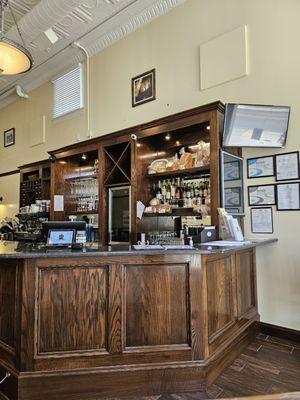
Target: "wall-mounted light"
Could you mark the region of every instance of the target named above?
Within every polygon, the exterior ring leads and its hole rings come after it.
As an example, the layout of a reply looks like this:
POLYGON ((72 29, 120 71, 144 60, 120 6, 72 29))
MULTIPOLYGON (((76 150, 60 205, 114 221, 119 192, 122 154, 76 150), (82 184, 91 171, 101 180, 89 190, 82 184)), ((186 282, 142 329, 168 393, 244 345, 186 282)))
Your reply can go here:
POLYGON ((211 129, 210 125, 207 125, 206 128, 206 130, 210 130, 211 129))
POLYGON ((165 136, 165 140, 170 140, 171 138, 171 136, 168 132, 165 136))
POLYGON ((81 157, 82 159, 83 160, 87 160, 87 156, 84 152, 81 157))
POLYGON ((176 143, 176 146, 180 146, 181 145, 180 141, 177 140, 175 143, 176 143))

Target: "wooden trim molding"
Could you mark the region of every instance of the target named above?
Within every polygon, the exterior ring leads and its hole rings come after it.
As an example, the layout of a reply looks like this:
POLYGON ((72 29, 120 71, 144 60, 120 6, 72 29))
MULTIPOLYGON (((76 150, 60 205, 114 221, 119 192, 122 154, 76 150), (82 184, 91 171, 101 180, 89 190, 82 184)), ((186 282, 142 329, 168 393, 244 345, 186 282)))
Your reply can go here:
POLYGON ((18 174, 21 172, 18 170, 11 170, 13 171, 9 171, 4 173, 0 173, 0 178, 16 174, 18 174))
POLYGON ((286 339, 300 343, 300 330, 296 330, 280 326, 270 324, 262 322, 259 322, 259 326, 260 332, 265 334, 274 336, 286 339))
MULTIPOLYGON (((196 107, 195 108, 180 112, 145 123, 117 131, 80 142, 80 148, 86 145, 97 144, 100 142, 105 142, 109 137, 109 140, 116 139, 121 136, 129 135, 129 138, 132 133, 138 133, 157 126, 171 122, 174 122, 183 118, 191 117, 200 113, 209 112, 217 110, 217 111, 224 112, 225 106, 221 101, 216 101, 211 103, 196 107)), ((51 155, 61 158, 61 154, 73 150, 77 151, 79 147, 79 143, 75 143, 68 146, 51 151, 47 152, 51 155)))

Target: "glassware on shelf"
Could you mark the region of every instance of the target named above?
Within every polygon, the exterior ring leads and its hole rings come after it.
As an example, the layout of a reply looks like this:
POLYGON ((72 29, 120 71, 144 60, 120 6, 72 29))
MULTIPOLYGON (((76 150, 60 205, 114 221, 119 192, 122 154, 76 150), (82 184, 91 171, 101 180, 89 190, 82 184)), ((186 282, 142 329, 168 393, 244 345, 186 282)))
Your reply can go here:
POLYGON ((88 177, 85 179, 76 180, 76 177, 70 184, 70 194, 75 205, 76 212, 93 212, 93 211, 97 212, 98 210, 99 199, 98 198, 98 182, 95 178, 88 177))

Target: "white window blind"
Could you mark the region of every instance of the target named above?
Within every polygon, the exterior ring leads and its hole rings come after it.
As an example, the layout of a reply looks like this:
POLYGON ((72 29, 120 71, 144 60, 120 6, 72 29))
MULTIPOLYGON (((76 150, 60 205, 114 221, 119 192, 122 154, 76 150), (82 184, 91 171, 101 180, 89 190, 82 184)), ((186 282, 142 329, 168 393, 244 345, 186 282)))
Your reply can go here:
POLYGON ((57 118, 64 115, 76 110, 83 108, 83 78, 82 67, 80 63, 76 68, 53 80, 53 118, 57 118))

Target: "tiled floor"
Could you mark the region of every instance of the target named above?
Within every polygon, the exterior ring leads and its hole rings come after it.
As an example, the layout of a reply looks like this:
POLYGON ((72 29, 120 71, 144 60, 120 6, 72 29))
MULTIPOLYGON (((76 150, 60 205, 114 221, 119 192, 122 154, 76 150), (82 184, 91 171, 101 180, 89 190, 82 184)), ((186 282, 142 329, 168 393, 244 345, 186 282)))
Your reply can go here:
POLYGON ((195 400, 238 397, 300 391, 300 343, 293 342, 275 337, 259 334, 257 337, 230 366, 222 374, 206 392, 201 392, 179 393, 167 395, 162 395, 146 397, 137 397, 126 400, 195 400))

